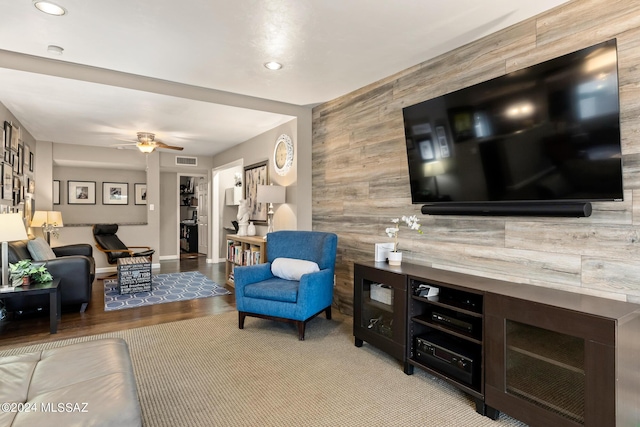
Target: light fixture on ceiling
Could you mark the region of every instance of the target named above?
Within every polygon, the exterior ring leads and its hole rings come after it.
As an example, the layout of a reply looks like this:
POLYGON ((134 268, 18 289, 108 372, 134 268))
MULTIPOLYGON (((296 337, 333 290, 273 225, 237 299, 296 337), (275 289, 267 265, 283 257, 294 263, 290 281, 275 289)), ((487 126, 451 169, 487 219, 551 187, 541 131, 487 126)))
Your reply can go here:
POLYGON ((272 70, 278 70, 282 68, 283 67, 282 64, 274 61, 269 61, 271 62, 266 62, 264 65, 267 69, 272 70))
POLYGON ((136 145, 139 150, 143 153, 148 154, 154 151, 156 147, 155 138, 155 134, 148 132, 138 132, 137 135, 138 141, 136 145))
POLYGON ((54 45, 49 45, 47 49, 47 51, 51 54, 58 55, 62 55, 64 50, 62 47, 54 45))
POLYGON ((148 154, 154 151, 156 147, 153 143, 149 144, 150 143, 139 143, 138 142, 137 147, 142 153, 148 154))
POLYGON ((62 16, 67 13, 66 9, 54 3, 49 1, 35 0, 33 3, 36 8, 41 11, 50 15, 58 16, 62 16))

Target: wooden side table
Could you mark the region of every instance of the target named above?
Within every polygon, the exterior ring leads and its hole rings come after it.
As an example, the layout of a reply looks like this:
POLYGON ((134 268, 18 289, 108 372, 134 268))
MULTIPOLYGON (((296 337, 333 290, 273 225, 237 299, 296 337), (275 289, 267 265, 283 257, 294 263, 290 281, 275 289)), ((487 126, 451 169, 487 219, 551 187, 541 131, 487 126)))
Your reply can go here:
POLYGON ((60 279, 57 278, 52 281, 43 283, 32 283, 27 286, 23 285, 9 290, 0 292, 0 299, 9 299, 17 297, 27 297, 32 295, 45 294, 49 294, 50 298, 50 334, 57 334, 57 326, 58 322, 61 318, 61 294, 59 291, 60 279))

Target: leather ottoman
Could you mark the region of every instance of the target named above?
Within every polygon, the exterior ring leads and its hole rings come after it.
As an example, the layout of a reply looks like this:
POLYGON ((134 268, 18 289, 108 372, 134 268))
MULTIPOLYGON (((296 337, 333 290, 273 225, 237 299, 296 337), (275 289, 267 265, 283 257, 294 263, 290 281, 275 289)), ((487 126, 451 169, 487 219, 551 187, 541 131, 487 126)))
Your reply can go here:
POLYGON ((22 427, 27 426, 142 426, 141 413, 133 370, 127 344, 124 340, 111 338, 74 344, 63 347, 11 356, 0 357, 0 426, 22 427))

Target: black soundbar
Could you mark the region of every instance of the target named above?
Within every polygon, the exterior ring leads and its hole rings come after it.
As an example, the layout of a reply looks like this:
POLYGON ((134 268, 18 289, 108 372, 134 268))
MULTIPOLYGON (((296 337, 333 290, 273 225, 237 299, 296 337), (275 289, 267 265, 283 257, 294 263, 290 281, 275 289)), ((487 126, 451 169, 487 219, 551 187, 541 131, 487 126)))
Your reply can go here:
POLYGON ((422 206, 421 211, 424 214, 435 215, 466 215, 489 216, 529 216, 552 217, 589 217, 592 212, 592 207, 590 202, 497 202, 493 203, 487 202, 442 202, 440 203, 429 203, 422 206))

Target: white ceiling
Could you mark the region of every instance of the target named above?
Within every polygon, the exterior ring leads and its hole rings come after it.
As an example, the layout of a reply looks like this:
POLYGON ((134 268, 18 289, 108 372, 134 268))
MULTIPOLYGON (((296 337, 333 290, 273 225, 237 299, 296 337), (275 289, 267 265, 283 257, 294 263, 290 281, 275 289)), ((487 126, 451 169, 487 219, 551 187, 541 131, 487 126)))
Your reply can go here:
MULTIPOLYGON (((81 71, 88 66, 177 83, 205 88, 298 106, 312 106, 335 98, 556 6, 567 0, 421 0, 173 0, 111 0, 105 1, 53 0, 69 12, 63 17, 53 17, 38 11, 29 0, 0 0, 3 18, 0 29, 0 66, 0 100, 37 140, 108 147, 134 137, 137 131, 154 132, 165 143, 184 146, 186 155, 213 155, 292 119, 291 115, 279 113, 272 109, 243 108, 126 88, 114 82, 109 85, 59 77, 45 67, 15 66, 15 53, 76 64, 81 71), (281 71, 268 71, 263 64, 272 59, 284 65, 281 71), (64 47, 63 56, 53 56, 46 51, 49 44, 64 47)), ((102 81, 110 81, 109 73, 103 73, 102 81)))

